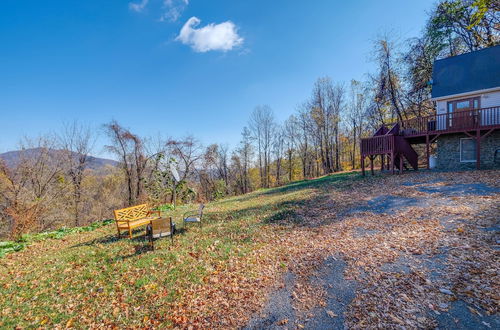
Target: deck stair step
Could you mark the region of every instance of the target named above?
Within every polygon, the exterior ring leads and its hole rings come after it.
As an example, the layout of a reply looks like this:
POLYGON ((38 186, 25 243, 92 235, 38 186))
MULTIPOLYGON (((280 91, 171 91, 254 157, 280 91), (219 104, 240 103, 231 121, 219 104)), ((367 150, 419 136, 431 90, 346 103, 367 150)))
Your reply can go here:
POLYGON ((371 138, 363 139, 361 146, 361 154, 372 158, 378 155, 384 155, 393 156, 393 164, 399 171, 401 162, 403 163, 403 168, 408 170, 408 165, 412 167, 414 170, 418 170, 418 155, 406 138, 401 133, 399 124, 396 124, 390 129, 383 125, 379 128, 371 138))

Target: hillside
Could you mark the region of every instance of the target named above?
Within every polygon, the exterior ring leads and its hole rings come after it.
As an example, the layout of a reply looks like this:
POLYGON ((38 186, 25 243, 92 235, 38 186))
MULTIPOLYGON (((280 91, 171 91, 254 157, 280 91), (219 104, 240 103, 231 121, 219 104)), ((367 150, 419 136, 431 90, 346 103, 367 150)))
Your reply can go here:
POLYGON ((122 327, 234 328, 247 326, 251 328, 287 327, 294 328, 338 328, 358 326, 425 328, 459 326, 458 322, 468 322, 469 327, 485 326, 498 327, 497 312, 498 264, 492 263, 496 253, 495 231, 481 229, 498 227, 500 188, 497 171, 454 173, 415 173, 399 176, 379 176, 363 178, 356 172, 342 173, 217 201, 207 205, 205 225, 183 227, 179 216, 191 206, 184 206, 171 213, 180 229, 172 245, 169 239, 159 240, 155 252, 148 251, 142 230, 136 231, 133 239, 117 239, 114 225, 68 235, 59 240, 47 239, 0 259, 0 327, 70 327, 83 328, 122 327))
MULTIPOLYGON (((31 148, 33 149, 19 150, 11 151, 0 154, 0 158, 5 162, 8 167, 12 168, 16 167, 19 163, 22 157, 34 157, 40 152, 40 148, 31 148)), ((109 159, 89 156, 88 161, 86 168, 94 170, 99 170, 107 166, 118 166, 119 164, 117 161, 109 159)), ((62 151, 56 150, 50 150, 49 153, 55 157, 62 151)), ((77 154, 74 154, 74 157, 77 157, 77 154)))

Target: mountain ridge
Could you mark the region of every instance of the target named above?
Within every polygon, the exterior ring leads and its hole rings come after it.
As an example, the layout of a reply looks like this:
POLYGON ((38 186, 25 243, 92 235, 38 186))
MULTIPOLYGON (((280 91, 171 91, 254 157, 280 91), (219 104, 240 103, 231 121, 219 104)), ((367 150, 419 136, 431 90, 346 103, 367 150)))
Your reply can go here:
MULTIPOLYGON (((22 157, 35 157, 36 153, 40 152, 41 148, 29 148, 31 149, 19 150, 14 150, 2 153, 0 153, 0 157, 5 163, 7 167, 11 168, 15 168, 20 162, 22 157)), ((89 155, 87 160, 86 169, 99 170, 103 168, 108 165, 115 167, 119 166, 119 162, 111 159, 104 158, 92 156, 89 155)), ((63 151, 59 149, 50 149, 48 153, 55 157, 56 157, 57 153, 63 151)), ((75 158, 78 154, 73 152, 75 158)))

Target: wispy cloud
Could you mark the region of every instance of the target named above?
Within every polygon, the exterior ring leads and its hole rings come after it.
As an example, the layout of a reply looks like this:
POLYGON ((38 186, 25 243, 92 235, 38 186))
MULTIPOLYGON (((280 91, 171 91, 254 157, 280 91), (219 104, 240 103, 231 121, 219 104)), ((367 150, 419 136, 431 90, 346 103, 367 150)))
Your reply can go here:
POLYGON ((179 19, 183 12, 189 4, 189 0, 164 0, 163 3, 164 12, 160 18, 161 22, 167 20, 172 22, 176 22, 179 19))
POLYGON ((142 0, 142 1, 138 3, 134 3, 130 2, 129 5, 129 9, 134 11, 137 12, 142 12, 147 5, 149 1, 150 0, 142 0))
POLYGON ((215 50, 222 51, 229 51, 243 43, 244 39, 238 35, 236 26, 233 22, 228 21, 218 24, 212 23, 200 28, 195 28, 202 22, 196 17, 191 17, 184 25, 176 39, 186 45, 189 45, 195 52, 206 52, 215 50))
MULTIPOLYGON (((151 1, 158 4, 158 10, 161 6, 161 12, 160 21, 166 21, 175 22, 179 19, 186 8, 189 4, 189 0, 159 0, 157 1, 151 1)), ((129 9, 136 12, 141 12, 147 7, 150 2, 149 0, 142 0, 139 2, 129 2, 129 9)))

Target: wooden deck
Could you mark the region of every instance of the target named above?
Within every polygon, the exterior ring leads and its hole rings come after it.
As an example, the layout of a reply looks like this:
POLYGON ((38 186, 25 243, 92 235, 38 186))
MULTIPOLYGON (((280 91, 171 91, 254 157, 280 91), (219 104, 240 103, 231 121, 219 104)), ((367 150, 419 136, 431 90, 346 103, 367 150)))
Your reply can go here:
POLYGON ((500 107, 492 107, 490 108, 485 108, 445 114, 439 114, 423 117, 414 118, 400 123, 402 129, 401 134, 406 137, 440 134, 447 134, 479 130, 477 129, 485 130, 493 128, 500 128, 500 107))
POLYGON ((391 165, 393 173, 395 165, 401 172, 403 168, 403 157, 413 163, 414 151, 410 144, 417 144, 426 143, 426 148, 427 168, 429 168, 430 144, 434 142, 440 136, 444 134, 450 134, 463 133, 477 140, 477 168, 480 169, 480 146, 481 140, 495 130, 500 129, 500 107, 491 107, 444 114, 437 114, 429 116, 415 118, 380 127, 373 137, 367 138, 361 140, 361 163, 364 174, 364 158, 369 157, 371 164, 371 170, 373 174, 373 161, 376 155, 380 155, 382 162, 382 170, 384 167, 386 155, 389 160, 388 169, 391 165))

